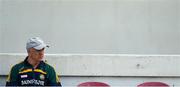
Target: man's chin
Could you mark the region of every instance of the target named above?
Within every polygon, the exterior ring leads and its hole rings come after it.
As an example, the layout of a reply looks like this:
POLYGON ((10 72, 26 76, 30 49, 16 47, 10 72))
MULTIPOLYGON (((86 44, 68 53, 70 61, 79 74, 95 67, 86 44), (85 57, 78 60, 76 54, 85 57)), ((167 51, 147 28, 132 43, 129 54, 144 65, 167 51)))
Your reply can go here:
POLYGON ((37 60, 39 61, 39 62, 44 60, 44 58, 41 58, 37 60))

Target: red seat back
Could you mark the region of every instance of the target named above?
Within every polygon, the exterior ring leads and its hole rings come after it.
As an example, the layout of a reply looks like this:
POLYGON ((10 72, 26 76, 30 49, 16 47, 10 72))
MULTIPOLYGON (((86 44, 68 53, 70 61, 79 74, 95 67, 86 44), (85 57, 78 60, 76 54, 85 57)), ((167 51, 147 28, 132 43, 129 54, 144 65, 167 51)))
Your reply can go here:
POLYGON ((110 87, 108 84, 100 82, 86 82, 79 84, 78 87, 110 87))
POLYGON ((140 87, 168 87, 170 86, 166 84, 161 82, 147 82, 143 83, 137 86, 140 87))

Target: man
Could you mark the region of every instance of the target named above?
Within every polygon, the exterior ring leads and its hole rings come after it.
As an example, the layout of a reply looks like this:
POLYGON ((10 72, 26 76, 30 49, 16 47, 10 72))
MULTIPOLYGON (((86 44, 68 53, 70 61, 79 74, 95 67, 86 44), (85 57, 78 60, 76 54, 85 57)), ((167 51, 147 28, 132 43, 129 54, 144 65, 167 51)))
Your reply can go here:
POLYGON ((44 55, 44 51, 47 46, 43 41, 43 40, 38 37, 34 37, 36 38, 30 38, 27 42, 26 47, 28 55, 23 62, 17 64, 13 66, 8 77, 6 84, 6 86, 61 86, 61 84, 57 75, 53 67, 43 61, 44 55))

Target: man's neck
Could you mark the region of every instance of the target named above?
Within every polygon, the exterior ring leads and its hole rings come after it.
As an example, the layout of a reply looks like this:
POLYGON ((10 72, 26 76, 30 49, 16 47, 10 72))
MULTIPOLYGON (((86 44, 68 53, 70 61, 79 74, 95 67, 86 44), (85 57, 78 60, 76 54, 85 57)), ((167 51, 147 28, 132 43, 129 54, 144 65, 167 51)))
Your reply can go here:
POLYGON ((38 67, 36 66, 38 66, 40 62, 39 61, 35 61, 31 58, 29 56, 27 60, 28 62, 28 63, 32 65, 34 69, 38 67))

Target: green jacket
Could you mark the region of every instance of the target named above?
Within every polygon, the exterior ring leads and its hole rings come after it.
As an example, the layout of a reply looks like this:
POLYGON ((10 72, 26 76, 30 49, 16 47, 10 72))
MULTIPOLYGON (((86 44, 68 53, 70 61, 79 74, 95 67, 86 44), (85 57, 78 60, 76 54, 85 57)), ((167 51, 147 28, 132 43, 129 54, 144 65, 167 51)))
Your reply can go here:
POLYGON ((26 59, 22 62, 13 66, 8 77, 6 84, 6 86, 61 86, 61 84, 57 75, 56 74, 56 73, 53 67, 43 61, 41 61, 39 65, 38 65, 36 69, 34 69, 32 65, 28 63, 27 59, 29 57, 26 57, 26 59))

